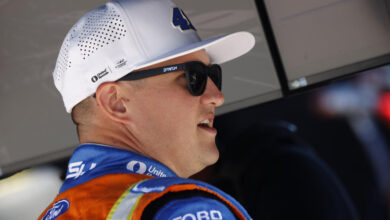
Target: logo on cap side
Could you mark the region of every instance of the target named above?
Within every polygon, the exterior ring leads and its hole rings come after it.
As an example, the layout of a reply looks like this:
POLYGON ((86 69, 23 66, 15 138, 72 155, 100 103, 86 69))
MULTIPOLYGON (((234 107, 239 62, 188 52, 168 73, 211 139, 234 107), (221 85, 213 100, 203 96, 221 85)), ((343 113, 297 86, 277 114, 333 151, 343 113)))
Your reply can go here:
POLYGON ((107 70, 107 68, 97 74, 91 77, 91 80, 93 83, 97 82, 97 81, 105 76, 111 72, 107 70))
POLYGON ((195 27, 194 27, 189 19, 184 12, 184 11, 176 7, 174 8, 173 9, 173 14, 172 23, 175 27, 179 27, 182 31, 190 30, 191 29, 195 31, 196 31, 195 27))
POLYGON ((127 63, 128 62, 124 59, 120 59, 117 63, 116 61, 116 66, 114 67, 118 69, 126 65, 127 63))

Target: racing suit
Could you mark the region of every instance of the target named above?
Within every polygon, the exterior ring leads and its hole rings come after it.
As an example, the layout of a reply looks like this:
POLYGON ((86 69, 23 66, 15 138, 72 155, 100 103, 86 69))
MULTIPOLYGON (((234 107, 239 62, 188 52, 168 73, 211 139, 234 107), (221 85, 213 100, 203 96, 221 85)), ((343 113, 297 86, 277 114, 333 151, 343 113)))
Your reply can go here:
POLYGON ((199 219, 203 220, 236 219, 251 219, 247 212, 238 202, 228 195, 216 188, 203 182, 180 178, 171 170, 159 162, 128 150, 113 147, 94 144, 83 144, 76 149, 69 162, 66 178, 57 196, 41 215, 39 219, 47 220, 58 219, 171 219, 178 220, 199 219))

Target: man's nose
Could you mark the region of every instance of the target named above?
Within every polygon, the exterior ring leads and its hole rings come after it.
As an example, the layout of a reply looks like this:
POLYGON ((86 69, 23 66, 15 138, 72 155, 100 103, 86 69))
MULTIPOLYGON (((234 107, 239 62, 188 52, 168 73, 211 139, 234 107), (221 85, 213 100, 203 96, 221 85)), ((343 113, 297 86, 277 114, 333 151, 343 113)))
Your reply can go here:
POLYGON ((204 104, 211 104, 217 107, 222 105, 224 102, 224 96, 220 90, 217 87, 212 80, 211 80, 209 76, 207 80, 207 85, 205 90, 201 97, 201 102, 204 104))

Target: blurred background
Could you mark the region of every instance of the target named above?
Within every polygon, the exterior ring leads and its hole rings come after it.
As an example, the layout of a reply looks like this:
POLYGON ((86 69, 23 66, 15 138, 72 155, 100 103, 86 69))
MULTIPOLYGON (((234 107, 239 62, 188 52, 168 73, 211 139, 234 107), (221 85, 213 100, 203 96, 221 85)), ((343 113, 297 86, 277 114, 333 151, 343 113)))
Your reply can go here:
POLYGON ((340 219, 325 216, 324 212, 333 212, 324 207, 330 203, 339 204, 344 198, 333 199, 332 186, 326 185, 334 175, 338 178, 355 208, 359 219, 389 219, 390 203, 390 150, 389 91, 390 65, 363 72, 312 90, 280 100, 244 109, 220 116, 216 120, 219 141, 224 150, 217 168, 219 174, 213 183, 238 196, 246 192, 253 193, 272 190, 271 196, 262 194, 254 198, 239 198, 253 204, 263 203, 250 210, 260 219, 282 219, 289 216, 293 219, 340 219), (299 159, 298 153, 286 155, 283 148, 301 148, 307 146, 316 153, 299 159), (313 168, 318 162, 303 162, 307 159, 325 162, 333 173, 328 175, 320 168, 313 168), (266 185, 255 184, 242 189, 243 179, 250 182, 270 181, 266 185), (323 197, 312 186, 322 187, 320 190, 332 196, 323 197), (227 177, 232 175, 235 177, 229 180, 238 184, 226 184, 227 177), (270 215, 256 214, 262 211, 269 213, 272 208, 276 210, 270 215), (324 179, 313 177, 313 172, 323 175, 324 179), (274 204, 284 200, 288 201, 288 205, 274 204), (278 179, 272 175, 286 176, 285 180, 278 179), (279 215, 277 210, 287 210, 286 214, 279 215), (273 161, 262 162, 271 157, 273 161), (297 195, 288 195, 293 190, 297 195), (317 213, 323 216, 313 217, 317 213), (245 175, 248 170, 254 171, 245 175), (327 201, 321 204, 318 200, 327 201), (235 169, 235 172, 225 171, 235 169), (261 157, 252 157, 253 154, 261 157))
MULTIPOLYGON (((174 0, 187 14, 203 39, 237 31, 245 30, 255 34, 256 47, 244 57, 222 65, 224 75, 222 88, 227 102, 217 110, 215 125, 218 130, 217 143, 221 153, 221 160, 214 166, 207 169, 194 177, 214 184, 231 194, 247 207, 254 219, 339 219, 333 217, 346 215, 345 219, 390 219, 390 4, 390 0, 243 0, 238 2, 233 0, 197 1, 174 0)), ((0 219, 35 219, 56 195, 65 175, 68 159, 78 144, 75 128, 65 110, 60 96, 54 87, 51 75, 54 68, 57 55, 67 31, 87 11, 106 2, 101 0, 97 1, 19 0, 0 0, 0 69, 2 76, 0 89, 0 219)))

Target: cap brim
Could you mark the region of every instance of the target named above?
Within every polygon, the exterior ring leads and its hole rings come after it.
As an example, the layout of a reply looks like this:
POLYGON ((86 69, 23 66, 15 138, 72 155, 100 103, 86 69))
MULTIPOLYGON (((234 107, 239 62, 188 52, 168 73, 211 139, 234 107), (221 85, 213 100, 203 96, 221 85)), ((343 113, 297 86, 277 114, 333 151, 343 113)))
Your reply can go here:
POLYGON ((232 60, 243 55, 248 52, 254 47, 255 43, 255 38, 251 33, 247 32, 236 32, 236 33, 225 35, 202 41, 183 47, 177 49, 155 58, 136 65, 135 69, 139 69, 156 64, 161 62, 179 57, 200 50, 205 49, 210 58, 210 62, 214 64, 221 64, 228 61, 232 60))

